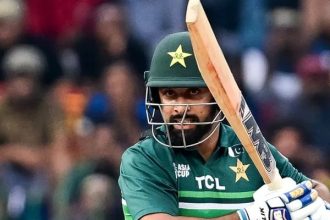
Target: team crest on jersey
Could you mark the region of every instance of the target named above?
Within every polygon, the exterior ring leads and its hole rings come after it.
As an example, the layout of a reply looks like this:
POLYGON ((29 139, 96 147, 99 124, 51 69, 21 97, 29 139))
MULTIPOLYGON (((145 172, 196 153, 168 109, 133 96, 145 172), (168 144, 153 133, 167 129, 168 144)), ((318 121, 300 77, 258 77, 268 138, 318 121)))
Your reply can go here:
POLYGON ((248 164, 244 165, 238 158, 237 161, 236 166, 229 166, 230 169, 235 172, 236 176, 235 182, 237 182, 242 178, 246 180, 247 181, 249 181, 248 177, 246 173, 247 170, 250 165, 251 164, 248 164))
POLYGON ((228 149, 228 153, 230 157, 237 157, 244 152, 244 149, 242 145, 236 145, 232 147, 229 147, 228 149))
POLYGON ((175 171, 175 174, 176 178, 181 177, 185 178, 189 176, 190 174, 190 168, 189 164, 177 164, 173 163, 175 171))

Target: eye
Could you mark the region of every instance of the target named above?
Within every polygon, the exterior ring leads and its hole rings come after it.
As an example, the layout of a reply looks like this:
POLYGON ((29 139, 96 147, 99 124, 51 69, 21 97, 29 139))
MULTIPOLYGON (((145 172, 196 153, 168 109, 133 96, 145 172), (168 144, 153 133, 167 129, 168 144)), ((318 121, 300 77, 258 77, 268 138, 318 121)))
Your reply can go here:
POLYGON ((162 95, 168 97, 174 97, 175 96, 175 92, 171 89, 162 89, 161 92, 162 95))
POLYGON ((196 88, 192 88, 189 90, 189 94, 194 96, 200 94, 200 89, 196 88))
POLYGON ((174 96, 175 93, 171 90, 167 90, 165 93, 165 94, 167 97, 171 97, 174 96))

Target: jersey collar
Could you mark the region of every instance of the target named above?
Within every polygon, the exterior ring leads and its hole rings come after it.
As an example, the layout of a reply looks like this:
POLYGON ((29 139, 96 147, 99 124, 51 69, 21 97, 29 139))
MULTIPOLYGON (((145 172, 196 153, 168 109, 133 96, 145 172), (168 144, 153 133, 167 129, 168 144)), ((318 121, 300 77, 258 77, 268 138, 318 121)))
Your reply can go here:
POLYGON ((231 147, 234 145, 241 144, 241 143, 235 133, 232 128, 227 125, 223 123, 221 123, 220 132, 220 138, 219 138, 217 146, 220 147, 224 147, 226 148, 231 147))

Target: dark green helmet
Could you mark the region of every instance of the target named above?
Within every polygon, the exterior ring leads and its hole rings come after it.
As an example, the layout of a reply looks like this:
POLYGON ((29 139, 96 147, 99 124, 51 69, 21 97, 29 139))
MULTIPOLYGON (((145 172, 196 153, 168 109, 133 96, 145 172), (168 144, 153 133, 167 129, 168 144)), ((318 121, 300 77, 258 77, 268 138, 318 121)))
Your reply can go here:
POLYGON ((193 50, 188 32, 179 32, 167 36, 158 44, 156 48, 151 62, 151 66, 150 70, 145 73, 146 86, 149 87, 207 87, 199 71, 194 55, 193 50))

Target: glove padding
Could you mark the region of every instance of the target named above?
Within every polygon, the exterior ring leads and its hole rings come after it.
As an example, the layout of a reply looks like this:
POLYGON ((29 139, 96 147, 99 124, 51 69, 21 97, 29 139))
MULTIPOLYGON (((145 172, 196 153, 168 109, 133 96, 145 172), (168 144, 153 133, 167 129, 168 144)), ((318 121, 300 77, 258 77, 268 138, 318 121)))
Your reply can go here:
POLYGON ((312 220, 330 220, 330 211, 325 210, 327 209, 323 200, 319 198, 316 190, 312 189, 312 182, 308 180, 297 185, 291 178, 283 178, 283 185, 285 186, 286 192, 282 189, 278 191, 270 191, 267 185, 265 185, 256 191, 254 195, 255 203, 252 205, 238 211, 241 220, 312 220))
MULTIPOLYGON (((330 204, 324 201, 321 201, 325 204, 323 205, 322 205, 320 209, 316 210, 318 211, 316 212, 312 215, 310 219, 315 220, 330 220, 330 204)), ((319 197, 318 199, 320 199, 319 197)))

